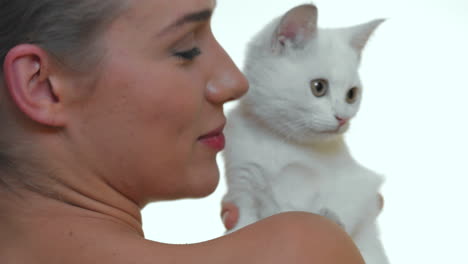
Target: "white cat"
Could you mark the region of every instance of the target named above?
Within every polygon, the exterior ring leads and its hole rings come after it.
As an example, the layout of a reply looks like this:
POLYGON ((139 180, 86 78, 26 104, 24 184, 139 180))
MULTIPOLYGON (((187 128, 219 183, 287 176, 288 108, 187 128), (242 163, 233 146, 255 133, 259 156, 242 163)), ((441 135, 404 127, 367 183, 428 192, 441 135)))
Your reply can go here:
POLYGON ((342 135, 349 128, 349 122, 356 114, 360 105, 362 90, 358 69, 362 50, 372 33, 383 20, 377 20, 350 28, 332 29, 317 29, 317 8, 313 5, 303 5, 291 9, 283 17, 276 19, 260 32, 249 45, 244 71, 250 83, 250 90, 228 117, 229 121, 225 131, 228 140, 224 153, 228 190, 223 202, 232 202, 240 208, 240 218, 233 231, 266 217, 285 211, 307 211, 327 216, 341 225, 354 240, 368 264, 383 264, 388 262, 378 235, 376 219, 381 209, 381 203, 378 192, 383 180, 381 176, 357 163, 350 154, 342 135))

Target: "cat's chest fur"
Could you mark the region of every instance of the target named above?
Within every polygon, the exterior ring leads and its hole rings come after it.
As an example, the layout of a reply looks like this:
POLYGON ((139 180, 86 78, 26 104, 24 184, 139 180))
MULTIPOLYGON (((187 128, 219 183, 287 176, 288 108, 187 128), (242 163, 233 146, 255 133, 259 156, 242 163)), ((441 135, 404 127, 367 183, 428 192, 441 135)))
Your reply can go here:
POLYGON ((352 158, 342 138, 318 145, 302 145, 287 140, 268 129, 239 107, 230 113, 231 124, 226 128, 227 144, 225 154, 228 181, 236 181, 230 173, 244 167, 258 167, 263 168, 263 173, 250 173, 251 187, 259 196, 263 195, 266 202, 260 206, 261 213, 259 213, 262 218, 281 211, 308 211, 319 213, 321 209, 325 208, 337 213, 341 221, 356 222, 370 206, 376 209, 377 198, 376 194, 382 182, 382 178, 375 173, 363 167, 352 158))
MULTIPOLYGON (((352 158, 342 137, 330 141, 317 144, 301 144, 288 140, 265 127, 259 121, 245 113, 240 107, 232 111, 229 116, 230 122, 226 128, 227 145, 225 153, 226 161, 228 166, 233 166, 232 162, 241 163, 255 162, 267 165, 270 172, 279 172, 292 164, 301 164, 304 166, 308 166, 311 170, 310 176, 325 181, 329 179, 333 181, 339 180, 351 172, 364 171, 369 171, 360 165, 352 158)), ((365 174, 361 178, 366 179, 365 174)), ((358 174, 355 178, 360 178, 358 174)))

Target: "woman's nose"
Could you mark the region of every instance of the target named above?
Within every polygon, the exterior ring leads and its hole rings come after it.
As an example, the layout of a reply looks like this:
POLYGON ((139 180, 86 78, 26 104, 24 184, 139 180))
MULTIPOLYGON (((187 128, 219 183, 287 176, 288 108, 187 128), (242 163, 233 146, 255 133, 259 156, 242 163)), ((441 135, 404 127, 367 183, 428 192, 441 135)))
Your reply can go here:
POLYGON ((248 81, 226 52, 219 46, 219 52, 216 57, 214 65, 216 65, 211 80, 207 83, 206 94, 208 100, 215 104, 223 104, 229 101, 236 100, 246 93, 248 89, 248 81))

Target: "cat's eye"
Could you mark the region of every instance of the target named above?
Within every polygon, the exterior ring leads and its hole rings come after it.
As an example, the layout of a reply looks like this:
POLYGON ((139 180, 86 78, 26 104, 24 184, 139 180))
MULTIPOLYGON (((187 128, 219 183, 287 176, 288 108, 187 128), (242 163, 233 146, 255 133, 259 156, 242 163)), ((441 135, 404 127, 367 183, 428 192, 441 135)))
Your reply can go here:
POLYGON ((317 80, 313 80, 310 84, 312 92, 316 97, 320 97, 325 96, 328 90, 328 83, 326 80, 322 79, 318 79, 317 80))
POLYGON ((353 104, 357 100, 359 93, 359 89, 357 87, 353 87, 347 92, 346 97, 346 102, 350 104, 353 104))

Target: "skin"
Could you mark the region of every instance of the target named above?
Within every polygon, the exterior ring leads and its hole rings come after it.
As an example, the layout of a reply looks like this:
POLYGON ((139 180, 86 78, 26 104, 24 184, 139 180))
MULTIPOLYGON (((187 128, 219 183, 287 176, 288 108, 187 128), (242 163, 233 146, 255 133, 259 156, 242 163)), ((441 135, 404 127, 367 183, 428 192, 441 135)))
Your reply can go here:
MULTIPOLYGON (((237 223, 239 219, 239 209, 235 204, 228 202, 223 202, 222 205, 221 217, 224 225, 227 230, 230 230, 234 228, 237 223)), ((384 199, 382 195, 378 194, 379 205, 380 211, 382 211, 384 206, 384 199)))
MULTIPOLYGON (((148 202, 190 197, 203 197, 213 192, 220 178, 215 158, 218 151, 199 138, 224 125, 223 104, 240 97, 247 91, 247 81, 217 42, 211 33, 209 13, 215 9, 215 2, 206 0, 139 0, 132 3, 130 9, 112 23, 101 39, 105 52, 104 60, 88 74, 73 73, 55 61, 45 51, 34 45, 19 45, 9 51, 4 64, 4 79, 2 99, 5 119, 11 124, 2 133, 6 142, 16 142, 15 155, 20 158, 24 173, 35 171, 34 185, 43 191, 24 187, 13 180, 9 190, 0 188, 0 263, 257 263, 364 263, 358 251, 350 239, 338 226, 319 216, 303 213, 282 214, 266 219, 227 236, 194 245, 170 245, 144 240, 140 211, 148 202), (181 58, 180 54, 195 47, 201 49, 201 54, 193 59, 181 58), (173 24, 186 14, 198 14, 197 21, 173 24)), ((2 176, 20 177, 18 172, 0 169, 2 176)))

